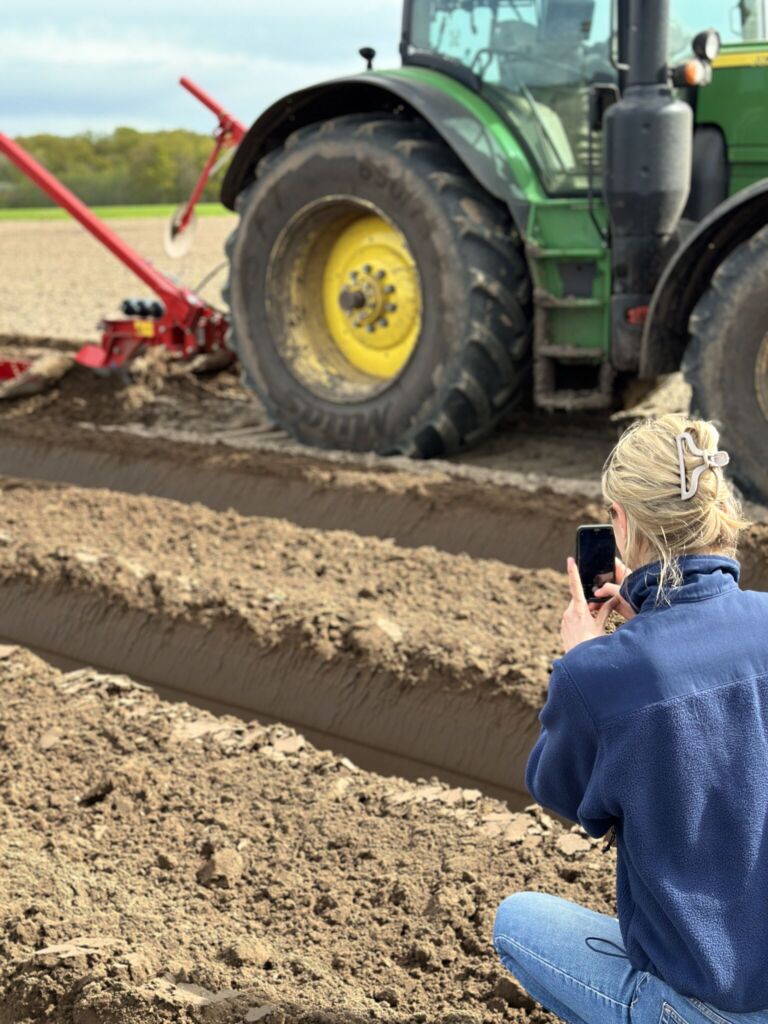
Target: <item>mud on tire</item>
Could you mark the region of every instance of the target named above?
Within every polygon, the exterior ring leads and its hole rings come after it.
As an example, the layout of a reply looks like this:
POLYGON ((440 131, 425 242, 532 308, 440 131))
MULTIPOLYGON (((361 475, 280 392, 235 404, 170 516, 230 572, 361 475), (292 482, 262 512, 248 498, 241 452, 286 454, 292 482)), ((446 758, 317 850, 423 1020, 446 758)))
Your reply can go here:
POLYGON ((301 129, 259 163, 255 180, 237 198, 240 223, 227 244, 231 273, 223 294, 233 312, 230 343, 240 358, 247 383, 257 392, 275 422, 300 441, 318 446, 432 457, 458 451, 488 433, 504 413, 530 395, 531 286, 521 245, 506 208, 483 191, 444 143, 423 122, 382 115, 349 115, 301 129), (276 336, 275 303, 288 302, 288 287, 278 296, 267 289, 269 258, 292 217, 329 194, 367 204, 403 234, 418 269, 423 297, 421 328, 414 350, 401 372, 377 392, 362 399, 334 400, 312 392, 292 371, 281 350, 282 339, 276 336))

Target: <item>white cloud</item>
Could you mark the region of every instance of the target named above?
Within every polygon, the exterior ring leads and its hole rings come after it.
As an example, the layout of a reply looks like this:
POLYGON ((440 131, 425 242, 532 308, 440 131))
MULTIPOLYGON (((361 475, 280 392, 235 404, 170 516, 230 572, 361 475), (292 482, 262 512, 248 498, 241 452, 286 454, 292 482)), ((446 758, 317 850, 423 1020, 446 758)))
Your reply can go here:
POLYGON ((367 0, 364 6, 352 7, 344 0, 249 0, 221 0, 206 4, 177 0, 135 0, 129 5, 93 0, 71 0, 66 6, 52 0, 32 0, 5 13, 0 41, 0 129, 12 135, 44 131, 67 133, 86 130, 106 131, 121 123, 141 128, 188 127, 207 132, 213 128, 213 117, 176 85, 180 75, 187 74, 242 120, 251 123, 268 105, 289 92, 326 79, 363 70, 357 48, 372 44, 379 52, 378 67, 399 65, 400 0, 367 0))

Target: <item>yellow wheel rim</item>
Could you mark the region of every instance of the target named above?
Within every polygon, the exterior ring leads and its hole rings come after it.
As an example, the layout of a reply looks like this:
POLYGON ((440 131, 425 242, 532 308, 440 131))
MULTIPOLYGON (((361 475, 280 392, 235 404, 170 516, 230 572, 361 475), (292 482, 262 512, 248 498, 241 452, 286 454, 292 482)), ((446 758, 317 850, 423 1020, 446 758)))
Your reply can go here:
POLYGON ((347 196, 327 196, 301 209, 286 224, 270 253, 267 268, 267 314, 280 356, 294 377, 312 393, 340 405, 365 401, 386 390, 403 371, 417 345, 422 327, 422 292, 418 268, 404 235, 371 204, 347 196))
POLYGON ((421 298, 416 267, 403 235, 381 217, 369 214, 344 225, 330 224, 325 230, 336 235, 329 248, 322 283, 323 310, 330 338, 352 367, 372 377, 387 381, 398 375, 408 360, 417 342, 421 325, 421 298))

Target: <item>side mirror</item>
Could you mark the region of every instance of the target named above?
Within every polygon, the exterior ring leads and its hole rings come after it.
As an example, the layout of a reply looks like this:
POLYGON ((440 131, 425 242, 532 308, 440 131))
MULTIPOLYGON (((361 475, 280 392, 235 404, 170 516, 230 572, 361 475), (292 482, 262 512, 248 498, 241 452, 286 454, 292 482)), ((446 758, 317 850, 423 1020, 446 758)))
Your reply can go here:
POLYGON ((359 49, 359 54, 366 62, 367 66, 366 70, 372 70, 373 65, 373 61, 376 55, 376 51, 370 47, 364 47, 359 49))
POLYGON ((620 96, 619 89, 614 83, 600 82, 592 82, 589 100, 589 123, 591 132, 597 132, 602 130, 604 116, 607 109, 619 100, 620 96))

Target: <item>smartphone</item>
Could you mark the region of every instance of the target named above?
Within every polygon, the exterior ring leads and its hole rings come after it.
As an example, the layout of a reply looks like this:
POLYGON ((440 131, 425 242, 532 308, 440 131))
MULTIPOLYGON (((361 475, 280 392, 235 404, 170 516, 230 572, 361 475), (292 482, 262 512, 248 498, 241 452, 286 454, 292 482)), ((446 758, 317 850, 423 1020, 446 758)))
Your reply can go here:
POLYGON ((582 525, 577 528, 576 539, 576 560, 585 596, 588 602, 604 603, 609 597, 595 597, 593 592, 607 582, 615 582, 615 564, 616 550, 614 533, 611 525, 582 525))

